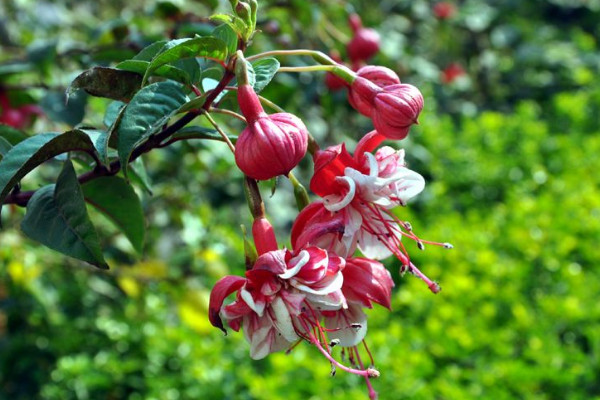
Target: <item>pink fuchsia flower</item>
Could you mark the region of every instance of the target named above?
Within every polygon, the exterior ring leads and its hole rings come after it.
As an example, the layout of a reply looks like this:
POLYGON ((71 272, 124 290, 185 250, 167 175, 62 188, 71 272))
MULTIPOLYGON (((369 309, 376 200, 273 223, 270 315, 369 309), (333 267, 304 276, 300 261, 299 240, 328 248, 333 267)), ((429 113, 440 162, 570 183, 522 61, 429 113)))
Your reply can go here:
POLYGON ((304 124, 298 117, 288 113, 278 113, 269 115, 264 111, 256 94, 250 85, 243 84, 238 87, 238 100, 241 110, 247 121, 248 126, 241 133, 236 144, 235 155, 236 164, 247 176, 259 180, 266 180, 281 175, 287 175, 300 161, 306 153, 308 140, 308 132, 304 124))
POLYGON ((464 68, 460 64, 456 63, 452 63, 446 67, 442 72, 441 77, 442 82, 446 84, 450 84, 460 77, 466 75, 464 68))
POLYGON ((365 61, 371 58, 379 51, 380 45, 380 35, 373 29, 363 27, 360 16, 356 14, 351 14, 349 17, 349 23, 353 32, 353 37, 347 45, 347 53, 350 60, 354 62, 361 61, 365 61))
MULTIPOLYGON (((379 87, 382 88, 389 85, 400 84, 400 79, 394 71, 388 68, 380 66, 364 66, 356 71, 357 78, 362 78, 367 80, 379 87)), ((352 107, 367 117, 371 117, 373 112, 373 104, 370 96, 363 96, 352 89, 352 86, 348 86, 348 100, 352 107)))
POLYGON ((381 87, 368 79, 357 76, 351 86, 351 103, 358 111, 372 119, 375 129, 381 134, 389 139, 400 140, 407 136, 411 125, 418 123, 417 119, 424 106, 423 97, 419 89, 412 85, 399 83, 381 87))
POLYGON ((456 7, 453 3, 445 1, 437 2, 433 7, 433 12, 436 18, 443 20, 448 19, 455 15, 456 11, 456 7))
POLYGON ((346 253, 339 253, 349 258, 357 245, 366 257, 374 259, 383 259, 393 254, 402 262, 402 271, 409 271, 424 280, 432 292, 439 292, 439 286, 424 275, 412 262, 401 240, 403 236, 414 240, 420 249, 427 243, 451 247, 450 245, 421 240, 413 232, 409 223, 401 220, 390 210, 399 205, 406 205, 407 201, 422 191, 425 184, 424 179, 417 173, 407 168, 404 159, 404 152, 385 147, 380 148, 375 154, 370 153, 382 140, 382 136, 373 131, 361 139, 353 156, 348 153, 344 145, 333 146, 318 153, 315 158, 315 172, 310 184, 311 190, 323 198, 323 202, 315 202, 300 213, 292 229, 292 246, 304 246, 316 243, 328 249, 347 249, 346 253), (318 223, 318 227, 327 227, 321 231, 312 227, 318 223))
POLYGON ((346 371, 360 375, 367 378, 380 375, 377 371, 371 368, 356 369, 344 366, 332 357, 327 338, 328 329, 323 326, 324 313, 333 313, 327 323, 336 332, 347 328, 347 321, 355 311, 350 310, 347 318, 334 317, 336 311, 350 309, 342 292, 345 260, 322 249, 314 247, 308 247, 295 253, 285 250, 270 251, 259 256, 251 270, 247 271, 245 277, 226 276, 217 282, 211 293, 209 308, 209 319, 213 325, 225 331, 222 318, 236 331, 243 327, 245 337, 250 344, 251 358, 260 359, 273 352, 291 348, 299 340, 304 339, 316 346, 323 355, 336 366, 346 371), (226 298, 235 292, 235 299, 232 303, 224 304, 226 298), (335 318, 345 325, 341 326, 335 325, 335 318))

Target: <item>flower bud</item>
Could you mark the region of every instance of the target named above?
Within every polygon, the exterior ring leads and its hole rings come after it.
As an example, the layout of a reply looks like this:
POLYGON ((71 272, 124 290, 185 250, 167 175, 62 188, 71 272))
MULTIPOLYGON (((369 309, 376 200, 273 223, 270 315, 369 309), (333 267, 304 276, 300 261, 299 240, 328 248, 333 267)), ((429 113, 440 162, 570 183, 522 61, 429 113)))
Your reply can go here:
POLYGON ((372 119, 375 129, 382 135, 390 139, 400 140, 407 136, 411 125, 418 123, 417 119, 423 107, 424 103, 423 97, 420 91, 415 86, 408 84, 397 84, 388 86, 375 96, 372 119))
POLYGON ((242 113, 246 118, 248 125, 241 133, 236 144, 235 155, 236 164, 249 177, 259 180, 267 180, 282 174, 286 175, 299 163, 306 153, 308 140, 308 132, 303 122, 294 115, 287 113, 280 113, 269 115, 265 113, 254 90, 248 85, 240 85, 238 92, 238 99, 242 113))
MULTIPOLYGON (((363 78, 381 88, 386 86, 400 83, 400 79, 394 71, 388 68, 380 66, 365 66, 357 70, 357 77, 363 78)), ((353 107, 364 115, 369 116, 372 108, 373 107, 369 105, 371 96, 370 91, 374 89, 368 85, 365 87, 366 83, 360 81, 355 85, 361 87, 361 89, 353 90, 355 86, 354 83, 349 89, 349 93, 348 98, 349 102, 353 107)))
POLYGON ((261 255, 271 251, 277 250, 277 243, 273 228, 269 221, 265 217, 261 217, 255 219, 252 226, 252 232, 254 241, 258 255, 261 255))
POLYGON ((351 61, 367 60, 374 56, 379 50, 380 35, 373 29, 362 27, 362 23, 359 16, 356 14, 352 14, 349 18, 349 23, 355 35, 347 45, 347 53, 351 61))
POLYGON ((433 12, 436 18, 443 20, 451 18, 456 12, 456 6, 452 3, 446 1, 442 1, 437 3, 433 6, 433 12))

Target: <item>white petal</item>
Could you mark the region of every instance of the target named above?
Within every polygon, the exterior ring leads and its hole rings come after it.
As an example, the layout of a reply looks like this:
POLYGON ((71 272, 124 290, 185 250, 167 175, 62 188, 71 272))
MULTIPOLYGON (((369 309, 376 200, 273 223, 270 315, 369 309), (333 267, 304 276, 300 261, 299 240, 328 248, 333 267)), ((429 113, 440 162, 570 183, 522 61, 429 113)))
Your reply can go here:
POLYGON ((274 313, 271 315, 274 324, 278 330, 286 340, 292 342, 298 338, 293 325, 291 316, 284 302, 278 295, 271 303, 271 309, 274 313))
POLYGON ((345 176, 336 178, 347 183, 349 189, 348 193, 342 198, 339 198, 342 196, 334 195, 330 195, 323 197, 324 201, 323 203, 326 209, 333 212, 338 211, 347 206, 354 198, 356 191, 356 187, 355 182, 351 179, 345 176))
POLYGON ((284 273, 277 275, 282 279, 288 279, 296 275, 305 264, 309 261, 310 257, 308 251, 302 250, 297 256, 291 259, 288 265, 293 265, 293 268, 287 269, 284 273))
POLYGON ((346 347, 350 347, 355 346, 363 340, 367 332, 367 320, 366 315, 362 310, 360 306, 355 304, 349 304, 349 308, 345 309, 339 310, 334 317, 329 317, 324 319, 326 329, 336 329, 333 331, 328 333, 329 339, 338 339, 341 346, 346 347))
POLYGON ((264 302, 260 302, 256 303, 254 299, 250 293, 244 288, 242 288, 240 292, 241 297, 248 306, 260 316, 264 315, 263 314, 265 305, 264 302))
POLYGON ((341 289, 343 282, 343 276, 340 270, 335 276, 325 287, 318 289, 314 289, 308 286, 299 283, 294 279, 290 280, 291 285, 303 292, 311 294, 320 295, 325 295, 341 289))

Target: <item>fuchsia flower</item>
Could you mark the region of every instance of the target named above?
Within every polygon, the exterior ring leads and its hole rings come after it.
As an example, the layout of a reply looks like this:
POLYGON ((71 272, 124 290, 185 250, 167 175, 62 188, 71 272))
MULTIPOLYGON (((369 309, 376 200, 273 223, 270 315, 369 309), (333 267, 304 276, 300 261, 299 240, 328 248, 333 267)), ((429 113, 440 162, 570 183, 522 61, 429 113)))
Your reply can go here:
POLYGON ((433 13, 438 19, 443 20, 448 19, 455 15, 456 11, 457 11, 456 7, 453 3, 445 1, 437 2, 433 7, 433 13))
POLYGON ((380 35, 373 29, 363 27, 360 16, 356 14, 351 14, 348 20, 353 33, 353 37, 347 45, 347 52, 351 61, 355 62, 369 59, 375 55, 379 51, 380 43, 380 35))
POLYGON ((292 229, 292 246, 306 246, 317 243, 323 248, 336 251, 345 258, 351 257, 357 246, 367 258, 382 259, 393 254, 402 262, 402 271, 408 271, 422 278, 435 294, 440 290, 439 286, 424 275, 412 262, 400 239, 404 236, 415 241, 421 249, 425 243, 441 245, 450 249, 451 245, 421 240, 413 232, 409 223, 400 220, 390 209, 400 205, 406 205, 407 201, 422 191, 425 184, 422 176, 406 167, 403 150, 397 151, 389 147, 381 147, 374 155, 370 152, 379 145, 384 138, 374 130, 361 139, 353 157, 348 153, 343 144, 331 147, 316 154, 315 162, 315 172, 310 184, 311 190, 323 198, 323 201, 313 203, 304 209, 299 215, 292 229))
POLYGON ((390 309, 393 282, 389 273, 380 262, 363 258, 343 258, 333 253, 315 246, 298 247, 293 251, 278 249, 267 220, 259 217, 252 226, 255 240, 260 242, 263 251, 245 277, 227 276, 217 282, 211 293, 208 318, 213 325, 225 331, 223 318, 235 332, 243 327, 245 338, 250 343, 252 359, 260 359, 273 352, 290 349, 300 340, 305 340, 313 344, 336 367, 362 376, 366 379, 371 398, 377 397, 368 379, 380 375, 374 368, 365 368, 356 346, 365 339, 367 322, 363 308, 371 308, 374 302, 390 309), (331 353, 334 345, 342 346, 349 354, 355 368, 344 366, 334 359, 331 353), (228 304, 224 304, 226 298, 235 292, 235 300, 228 304))
POLYGON ((389 84, 391 77, 373 81, 359 74, 350 87, 350 103, 359 112, 372 119, 375 129, 384 136, 390 139, 400 140, 407 136, 411 125, 418 123, 417 119, 424 105, 423 97, 419 89, 412 85, 399 83, 389 84))
POLYGON ((243 84, 238 87, 238 99, 241 110, 247 121, 248 126, 241 133, 236 144, 235 155, 236 164, 246 175, 258 180, 266 180, 281 175, 287 175, 300 161, 306 153, 308 140, 308 132, 303 122, 292 114, 286 113, 266 114, 260 103, 258 97, 250 85, 243 84))

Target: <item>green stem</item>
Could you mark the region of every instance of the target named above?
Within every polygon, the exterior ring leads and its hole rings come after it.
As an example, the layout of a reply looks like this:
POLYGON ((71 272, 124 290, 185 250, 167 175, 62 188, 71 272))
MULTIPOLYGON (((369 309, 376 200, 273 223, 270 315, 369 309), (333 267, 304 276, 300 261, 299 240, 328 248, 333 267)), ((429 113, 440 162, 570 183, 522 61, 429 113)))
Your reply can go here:
POLYGON ((231 116, 240 120, 246 123, 246 119, 241 115, 233 111, 227 109, 223 109, 214 107, 211 107, 209 111, 211 112, 218 113, 231 116))
POLYGON ((321 64, 328 65, 337 65, 338 63, 330 57, 324 53, 319 51, 304 49, 297 49, 293 50, 279 50, 269 51, 261 53, 251 56, 246 59, 249 61, 253 61, 257 59, 273 56, 300 56, 302 55, 311 56, 313 59, 321 64))
POLYGON ((207 111, 203 110, 203 114, 223 138, 232 152, 233 153, 235 153, 235 147, 227 135, 214 120, 207 111))
POLYGON ((325 71, 330 72, 334 74, 345 81, 349 84, 353 83, 356 77, 356 75, 353 71, 346 67, 338 64, 339 65, 322 65, 310 66, 288 67, 280 67, 278 72, 302 72, 325 71))

